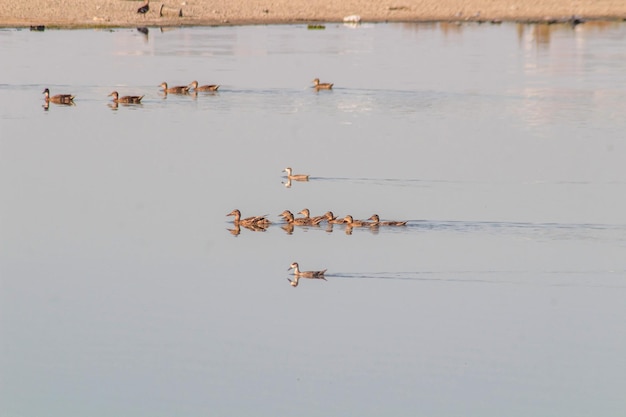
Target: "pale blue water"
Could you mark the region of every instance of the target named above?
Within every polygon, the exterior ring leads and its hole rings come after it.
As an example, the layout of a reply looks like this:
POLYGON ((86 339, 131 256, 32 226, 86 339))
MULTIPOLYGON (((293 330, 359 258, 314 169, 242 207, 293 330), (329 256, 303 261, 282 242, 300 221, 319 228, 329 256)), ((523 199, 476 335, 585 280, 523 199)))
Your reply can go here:
POLYGON ((151 27, 147 38, 133 29, 29 32, 0 30, 0 230, 0 417, 225 415, 378 416, 622 416, 626 407, 626 135, 624 24, 553 26, 406 24, 363 25, 356 28, 330 24, 321 32, 302 25, 179 29, 162 32, 151 27), (348 235, 344 227, 297 228, 289 235, 277 223, 264 232, 245 230, 233 237, 230 211, 237 207, 246 216, 267 214, 274 222, 285 208, 295 213, 307 206, 315 216, 331 209, 336 214, 410 221, 405 228, 355 229, 348 235), (189 83, 221 83, 220 93, 162 97, 157 86, 189 83), (297 289, 289 286, 287 269, 294 260, 305 270, 328 268, 327 281, 303 279, 297 289), (76 105, 42 107, 44 87, 53 94, 74 93, 76 105), (109 93, 146 95, 141 106, 110 107, 109 93), (312 180, 285 188, 281 170, 289 165, 312 180), (336 83, 333 91, 312 91, 311 79, 336 83))

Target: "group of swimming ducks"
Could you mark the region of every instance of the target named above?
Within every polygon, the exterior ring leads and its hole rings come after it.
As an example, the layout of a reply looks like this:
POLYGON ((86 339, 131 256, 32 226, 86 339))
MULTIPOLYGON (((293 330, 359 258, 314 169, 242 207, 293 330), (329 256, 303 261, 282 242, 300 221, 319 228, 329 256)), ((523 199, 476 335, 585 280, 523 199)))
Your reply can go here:
MULTIPOLYGON (((215 84, 199 85, 198 81, 195 80, 188 85, 174 86, 170 87, 165 81, 158 86, 162 88, 162 94, 176 94, 183 95, 201 92, 215 92, 219 90, 220 85, 215 84)), ((46 105, 51 102, 56 104, 67 105, 73 105, 75 96, 71 94, 59 94, 51 96, 48 87, 43 92, 46 105)), ((116 90, 107 96, 112 97, 114 103, 133 104, 140 104, 144 96, 134 96, 130 95, 124 96, 120 96, 116 90)), ((320 83, 320 80, 317 78, 313 80, 313 87, 317 90, 329 90, 333 88, 333 83, 320 83)))
MULTIPOLYGON (((291 211, 285 210, 279 215, 283 220, 283 228, 293 230, 293 226, 318 226, 324 222, 330 225, 338 224, 346 226, 346 228, 365 227, 375 228, 382 226, 391 226, 399 227, 407 225, 407 221, 381 221, 378 214, 374 214, 366 220, 355 220, 352 215, 347 215, 343 217, 336 217, 331 210, 322 215, 311 217, 309 209, 305 208, 296 214, 303 214, 303 217, 295 217, 291 211)), ((236 229, 243 227, 253 231, 264 231, 273 223, 265 215, 242 218, 241 213, 238 209, 236 209, 227 214, 227 216, 234 216, 233 222, 236 229)))

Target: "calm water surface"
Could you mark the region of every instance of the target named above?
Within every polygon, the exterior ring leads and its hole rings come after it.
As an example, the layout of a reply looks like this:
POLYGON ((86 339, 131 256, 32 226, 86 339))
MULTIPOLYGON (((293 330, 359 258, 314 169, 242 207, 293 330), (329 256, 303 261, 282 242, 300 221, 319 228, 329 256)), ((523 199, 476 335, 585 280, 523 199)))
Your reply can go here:
POLYGON ((324 30, 307 30, 305 25, 203 28, 162 31, 151 27, 147 37, 133 29, 29 32, 0 30, 0 343, 0 417, 229 415, 236 416, 623 416, 626 409, 626 89, 626 24, 555 26, 405 24, 346 26, 331 24, 324 30), (405 228, 353 229, 351 234, 342 226, 296 229, 289 234, 276 223, 262 233, 244 229, 235 237, 227 213, 237 207, 246 216, 267 214, 274 222, 285 208, 295 213, 307 206, 315 216, 331 209, 336 214, 410 221, 405 228), (162 97, 157 86, 189 83, 221 83, 220 93, 162 97), (304 280, 296 289, 289 286, 287 267, 295 260, 305 269, 328 269, 327 280, 304 280), (44 87, 53 94, 74 93, 76 105, 42 107, 44 87), (112 108, 107 93, 146 95, 142 105, 112 108), (285 188, 281 170, 289 165, 312 180, 285 188), (311 79, 336 83, 333 91, 312 91, 311 79))

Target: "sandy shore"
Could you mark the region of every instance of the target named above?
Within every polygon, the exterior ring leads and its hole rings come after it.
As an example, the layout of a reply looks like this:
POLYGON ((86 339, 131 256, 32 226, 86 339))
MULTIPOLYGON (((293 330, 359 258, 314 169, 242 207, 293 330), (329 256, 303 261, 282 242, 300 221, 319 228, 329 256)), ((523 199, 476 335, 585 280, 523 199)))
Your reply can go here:
POLYGON ((143 0, 0 0, 0 27, 21 27, 33 25, 74 28, 85 27, 126 27, 149 26, 209 25, 266 24, 285 23, 340 22, 348 15, 357 15, 365 22, 406 21, 461 21, 465 20, 540 21, 554 21, 567 20, 573 17, 592 20, 626 20, 626 1, 622 0, 397 0, 170 0, 152 0, 148 14, 142 15, 137 13, 137 9, 143 4, 143 0), (162 17, 159 13, 163 4, 162 17))

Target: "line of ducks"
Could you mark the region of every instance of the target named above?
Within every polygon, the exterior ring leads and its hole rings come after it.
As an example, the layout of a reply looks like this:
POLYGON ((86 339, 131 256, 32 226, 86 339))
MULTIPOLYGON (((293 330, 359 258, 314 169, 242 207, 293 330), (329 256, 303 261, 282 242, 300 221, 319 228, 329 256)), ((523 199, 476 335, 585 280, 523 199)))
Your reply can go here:
MULTIPOLYGON (((193 92, 215 92, 219 90, 220 85, 216 84, 199 85, 198 81, 194 80, 189 85, 183 86, 168 86, 167 82, 163 82, 159 86, 164 94, 177 94, 182 95, 189 94, 193 92)), ((68 105, 73 105, 75 96, 71 94, 59 94, 51 96, 48 88, 45 88, 43 92, 46 104, 50 102, 57 104, 68 105)), ((113 97, 113 103, 134 104, 140 104, 144 96, 120 96, 116 90, 107 96, 113 97)), ((332 90, 333 83, 321 83, 316 77, 313 81, 315 90, 332 90)), ((299 181, 304 181, 308 180, 308 176, 304 179, 298 178, 302 176, 297 175, 288 179, 299 181)))
MULTIPOLYGON (((348 234, 351 232, 352 228, 361 227, 377 228, 381 226, 400 227, 407 225, 407 221, 381 221, 378 214, 374 214, 366 220, 355 220, 352 215, 347 215, 342 218, 336 217, 331 210, 322 215, 311 217, 309 209, 305 208, 296 214, 303 214, 303 217, 295 217, 293 213, 289 210, 285 210, 278 216, 283 219, 282 226, 289 234, 295 226, 318 226, 323 222, 327 222, 328 225, 344 225, 348 234)), ((272 223, 265 215, 242 218, 241 212, 236 208, 225 216, 234 216, 233 222, 235 229, 229 229, 233 234, 238 235, 241 227, 245 228, 252 231, 265 231, 272 223)))

